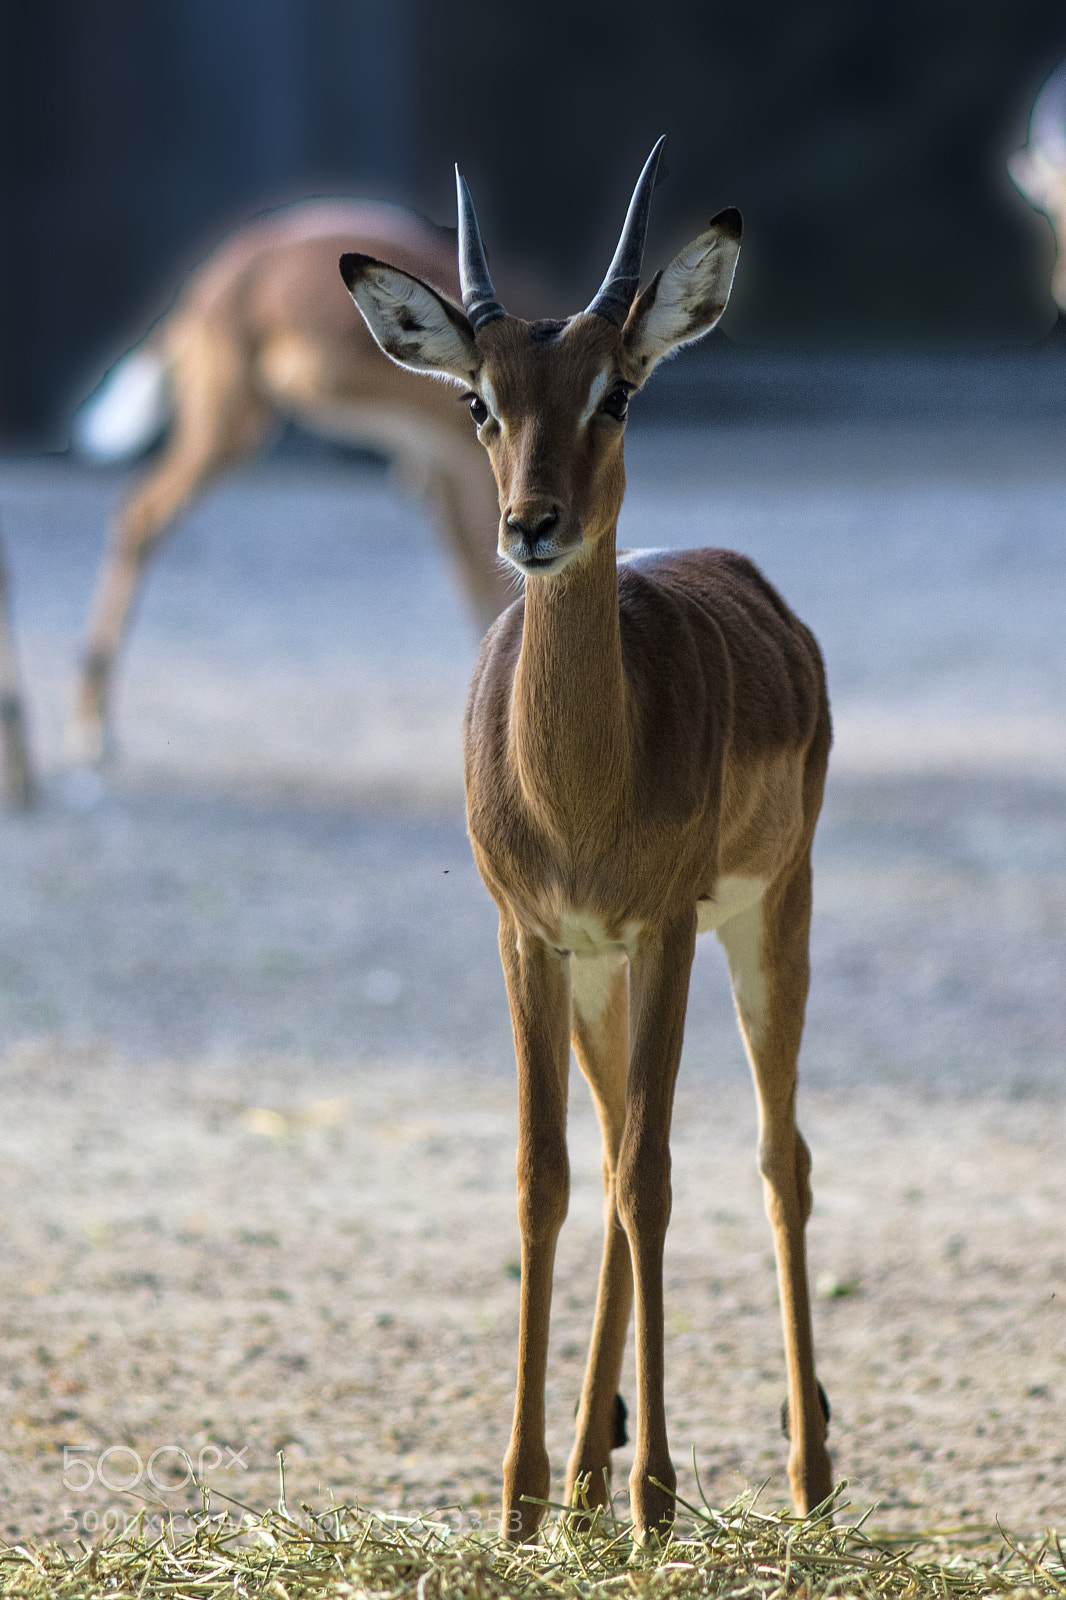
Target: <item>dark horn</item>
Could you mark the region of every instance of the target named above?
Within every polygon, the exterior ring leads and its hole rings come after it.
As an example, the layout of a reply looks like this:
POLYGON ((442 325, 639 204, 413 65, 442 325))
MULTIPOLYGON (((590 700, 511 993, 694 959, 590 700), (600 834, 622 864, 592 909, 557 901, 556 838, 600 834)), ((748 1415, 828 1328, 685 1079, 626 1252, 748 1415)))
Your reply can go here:
POLYGON ((497 299, 488 268, 484 247, 469 190, 456 164, 459 273, 463 305, 470 322, 475 331, 490 321, 506 315, 505 308, 497 299))
POLYGON ((665 134, 656 143, 636 184, 616 251, 601 287, 586 309, 586 313, 598 315, 618 327, 624 324, 638 290, 648 226, 652 193, 657 181, 665 140, 665 134))
POLYGON ((1040 152, 1055 166, 1066 167, 1066 62, 1062 62, 1051 74, 1037 95, 1030 118, 1028 143, 1040 152))

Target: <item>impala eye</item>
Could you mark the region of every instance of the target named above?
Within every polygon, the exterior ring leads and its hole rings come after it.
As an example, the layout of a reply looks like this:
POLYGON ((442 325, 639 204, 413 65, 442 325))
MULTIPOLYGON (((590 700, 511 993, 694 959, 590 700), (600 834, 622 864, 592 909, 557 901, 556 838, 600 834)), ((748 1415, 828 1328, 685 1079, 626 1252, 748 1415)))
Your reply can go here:
POLYGON ((602 402, 600 410, 620 422, 625 421, 627 416, 629 393, 625 387, 617 386, 609 392, 602 402))
POLYGON ((475 423, 479 428, 487 419, 489 414, 488 409, 483 400, 477 394, 472 394, 470 398, 470 413, 475 423))

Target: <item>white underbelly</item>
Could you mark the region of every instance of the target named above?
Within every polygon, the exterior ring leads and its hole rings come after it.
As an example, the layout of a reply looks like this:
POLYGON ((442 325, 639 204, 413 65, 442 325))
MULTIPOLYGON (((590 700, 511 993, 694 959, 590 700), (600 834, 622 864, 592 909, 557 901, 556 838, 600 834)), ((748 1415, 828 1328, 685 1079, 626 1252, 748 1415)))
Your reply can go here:
POLYGON ((697 902, 697 932, 715 931, 738 914, 751 908, 760 900, 767 887, 767 880, 761 878, 736 875, 722 877, 718 881, 714 898, 697 902))
MULTIPOLYGON (((613 956, 634 954, 643 928, 641 921, 628 921, 617 935, 610 935, 603 920, 597 913, 566 908, 559 915, 557 937, 551 937, 542 929, 537 930, 544 939, 579 959, 597 959, 613 956)), ((719 878, 713 898, 697 901, 697 932, 717 930, 735 916, 753 907, 762 898, 768 881, 760 877, 734 875, 719 878)))
POLYGON ((448 461, 457 454, 457 441, 454 431, 417 412, 394 406, 338 402, 325 400, 309 401, 288 401, 288 406, 310 430, 338 441, 377 450, 389 457, 400 456, 406 461, 423 461, 429 466, 448 461))
MULTIPOLYGON (((574 1008, 593 1029, 602 1021, 625 959, 635 954, 642 926, 639 922, 626 923, 620 938, 610 938, 602 921, 596 914, 571 910, 562 912, 559 921, 559 948, 569 951, 571 992, 574 1008)), ((697 902, 697 932, 706 932, 721 928, 733 918, 757 905, 768 885, 764 878, 737 876, 725 876, 718 881, 714 898, 697 902)))
POLYGON ((634 950, 642 928, 641 922, 627 922, 617 937, 609 936, 602 918, 595 913, 566 909, 560 914, 558 947, 580 958, 597 958, 612 955, 630 954, 634 950))

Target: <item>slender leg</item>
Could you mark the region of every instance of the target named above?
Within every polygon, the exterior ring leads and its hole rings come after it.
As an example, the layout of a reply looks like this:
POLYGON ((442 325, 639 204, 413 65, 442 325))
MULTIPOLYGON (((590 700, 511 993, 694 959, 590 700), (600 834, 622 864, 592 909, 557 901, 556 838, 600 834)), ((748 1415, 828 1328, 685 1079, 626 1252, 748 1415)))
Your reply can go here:
POLYGON ((514 1032, 518 1080, 519 1139, 517 1163, 518 1207, 522 1251, 518 1375, 512 1435, 503 1468, 502 1534, 519 1542, 533 1538, 543 1514, 543 1506, 529 1503, 523 1496, 547 1499, 550 1481, 545 1439, 544 1392, 554 1258, 558 1234, 568 1209, 569 1169, 566 1142, 566 1113, 569 1054, 569 987, 566 959, 518 930, 508 916, 501 915, 500 945, 514 1032))
POLYGON ((611 1453, 616 1442, 617 1394, 632 1299, 632 1273, 629 1243, 617 1211, 616 1171, 625 1118, 625 1090, 628 1065, 628 964, 624 958, 571 959, 571 982, 573 1005, 573 1044, 578 1063, 589 1084, 600 1121, 603 1143, 604 1247, 595 1316, 584 1383, 577 1416, 575 1443, 568 1467, 566 1498, 571 1502, 578 1479, 588 1478, 588 1501, 593 1506, 607 1503, 611 1453))
POLYGON ((718 932, 728 957, 739 1020, 753 1071, 759 1111, 759 1163, 764 1182, 765 1202, 774 1237, 787 1369, 790 1430, 789 1478, 796 1510, 806 1513, 826 1498, 832 1490, 832 1467, 825 1443, 826 1427, 816 1381, 804 1235, 811 1208, 810 1155, 794 1121, 797 1064, 809 979, 808 946, 811 900, 809 851, 788 877, 770 886, 761 903, 731 919, 718 932))
POLYGON ((515 590, 497 554, 499 511, 498 493, 484 451, 478 446, 463 455, 458 465, 454 457, 436 465, 430 473, 429 489, 470 606, 480 627, 484 630, 515 597, 515 590))
POLYGON ((676 1477, 669 1453, 664 1402, 663 1253, 671 1206, 669 1135, 675 1081, 680 1056, 695 935, 695 910, 643 941, 631 969, 633 1044, 627 1084, 625 1124, 617 1168, 618 1209, 629 1240, 634 1278, 637 1379, 637 1425, 634 1460, 630 1476, 631 1507, 638 1539, 667 1529, 673 1520, 676 1477))
POLYGON ((4 797, 9 805, 20 810, 30 810, 36 803, 38 792, 25 722, 19 669, 9 611, 6 568, 3 549, 0 545, 0 763, 2 767, 4 797))
POLYGON ((161 544, 180 511, 225 467, 253 449, 262 436, 267 415, 250 387, 244 352, 208 328, 186 333, 174 365, 175 413, 172 436, 164 452, 117 515, 97 581, 68 743, 72 759, 96 762, 105 754, 113 670, 148 559, 161 544))

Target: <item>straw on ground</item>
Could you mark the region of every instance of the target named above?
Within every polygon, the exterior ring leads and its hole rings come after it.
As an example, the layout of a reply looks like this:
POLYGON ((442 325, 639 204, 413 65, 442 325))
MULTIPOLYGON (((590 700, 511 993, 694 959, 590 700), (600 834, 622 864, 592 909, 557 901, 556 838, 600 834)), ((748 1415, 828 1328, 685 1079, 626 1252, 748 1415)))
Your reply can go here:
POLYGON ((942 1532, 920 1545, 873 1537, 858 1524, 835 1525, 817 1512, 805 1518, 761 1513, 750 1493, 724 1509, 680 1504, 677 1532, 650 1550, 634 1544, 629 1526, 618 1521, 610 1509, 594 1512, 591 1527, 580 1528, 573 1513, 562 1508, 536 1545, 516 1547, 473 1527, 460 1508, 413 1517, 343 1505, 292 1514, 281 1497, 278 1509, 259 1515, 230 1501, 219 1511, 207 1490, 190 1534, 178 1538, 173 1522, 153 1538, 145 1517, 109 1543, 73 1549, 20 1545, 0 1547, 0 1596, 39 1600, 176 1597, 272 1596, 287 1600, 309 1595, 424 1600, 493 1600, 498 1597, 714 1596, 716 1600, 974 1600, 1003 1596, 1066 1596, 1066 1563, 1060 1541, 1052 1534, 1031 1551, 998 1532, 998 1553, 978 1557, 942 1532))

